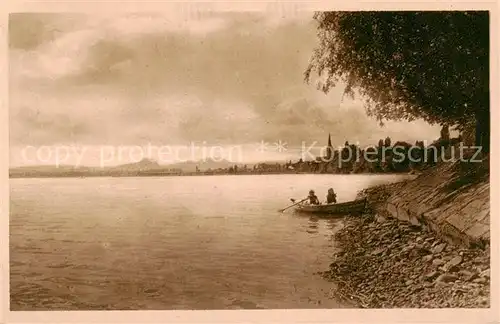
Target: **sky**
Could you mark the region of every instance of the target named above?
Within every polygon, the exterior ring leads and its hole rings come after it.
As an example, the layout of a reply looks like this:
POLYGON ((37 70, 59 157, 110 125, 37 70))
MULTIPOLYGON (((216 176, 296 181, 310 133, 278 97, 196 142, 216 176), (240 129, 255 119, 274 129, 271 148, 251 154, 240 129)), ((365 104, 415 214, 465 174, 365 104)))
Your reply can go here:
MULTIPOLYGON (((117 164, 137 159, 126 154, 116 159, 117 147, 160 147, 219 147, 223 151, 238 145, 244 149, 243 161, 295 159, 303 147, 325 146, 329 132, 335 147, 347 141, 364 145, 376 144, 380 138, 390 136, 393 141, 433 140, 439 136, 439 128, 420 121, 409 123, 388 123, 383 127, 365 115, 362 99, 344 97, 341 83, 327 95, 317 90, 314 83, 306 84, 302 76, 317 41, 312 13, 303 12, 290 15, 266 13, 236 13, 222 12, 185 16, 173 12, 169 14, 86 15, 82 14, 11 14, 9 18, 9 65, 10 162, 12 166, 59 162, 89 165, 102 164, 103 146, 116 157, 108 163, 117 164), (66 159, 56 156, 66 148, 66 159)), ((184 152, 180 155, 200 158, 201 148, 195 155, 184 152)))

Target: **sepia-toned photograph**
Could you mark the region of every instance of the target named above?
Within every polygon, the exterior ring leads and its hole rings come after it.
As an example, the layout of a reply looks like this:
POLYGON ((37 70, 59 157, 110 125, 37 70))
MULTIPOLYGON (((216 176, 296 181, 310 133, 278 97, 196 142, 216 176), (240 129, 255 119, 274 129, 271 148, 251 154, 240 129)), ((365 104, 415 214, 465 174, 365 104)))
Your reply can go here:
POLYGON ((165 12, 109 13, 15 12, 8 15, 9 232, 9 283, 10 311, 183 310, 301 309, 490 308, 490 11, 306 11, 299 5, 268 5, 269 10, 241 11, 214 10, 210 3, 165 12))

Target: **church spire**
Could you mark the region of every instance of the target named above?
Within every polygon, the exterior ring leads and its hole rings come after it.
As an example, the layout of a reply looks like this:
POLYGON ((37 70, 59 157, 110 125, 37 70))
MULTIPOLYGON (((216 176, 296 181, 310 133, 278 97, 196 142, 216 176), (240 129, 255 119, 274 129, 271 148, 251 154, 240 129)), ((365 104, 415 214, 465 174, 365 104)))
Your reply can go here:
POLYGON ((332 149, 331 136, 329 132, 328 139, 327 154, 326 158, 329 162, 331 160, 333 151, 332 149))

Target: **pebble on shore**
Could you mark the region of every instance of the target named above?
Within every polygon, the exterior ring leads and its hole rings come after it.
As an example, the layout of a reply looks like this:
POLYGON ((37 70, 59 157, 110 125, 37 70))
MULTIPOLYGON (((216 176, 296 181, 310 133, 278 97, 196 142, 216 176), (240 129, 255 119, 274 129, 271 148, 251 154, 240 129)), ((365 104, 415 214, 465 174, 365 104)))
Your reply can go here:
POLYGON ((346 226, 334 236, 341 250, 334 255, 334 261, 330 266, 330 270, 323 273, 324 277, 337 283, 338 288, 336 292, 337 298, 353 301, 360 307, 369 308, 490 308, 490 258, 488 249, 466 249, 443 242, 432 233, 394 219, 387 219, 375 215, 365 215, 359 218, 346 218, 346 226))

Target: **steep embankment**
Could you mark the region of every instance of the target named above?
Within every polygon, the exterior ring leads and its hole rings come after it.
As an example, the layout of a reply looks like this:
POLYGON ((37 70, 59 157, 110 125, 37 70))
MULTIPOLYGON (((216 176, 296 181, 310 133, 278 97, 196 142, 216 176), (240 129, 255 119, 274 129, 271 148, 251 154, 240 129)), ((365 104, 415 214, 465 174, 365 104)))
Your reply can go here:
POLYGON ((334 256, 334 261, 323 276, 338 283, 338 296, 356 301, 360 307, 489 307, 490 256, 489 251, 489 184, 488 159, 478 164, 464 162, 444 163, 426 170, 417 179, 367 189, 359 194, 368 199, 371 210, 361 218, 348 219, 349 224, 335 236, 342 250, 334 256))
POLYGON ((444 239, 456 244, 465 246, 476 245, 485 246, 489 243, 490 230, 489 158, 487 158, 481 163, 472 163, 459 161, 452 163, 442 163, 435 167, 427 169, 416 179, 399 183, 393 185, 370 188, 362 192, 358 196, 367 196, 373 212, 386 217, 398 219, 405 222, 431 230, 444 239))

